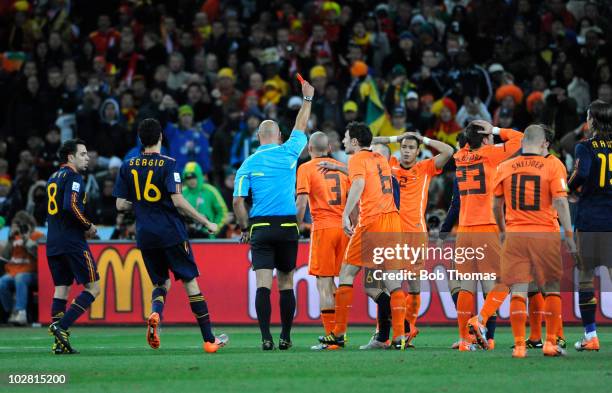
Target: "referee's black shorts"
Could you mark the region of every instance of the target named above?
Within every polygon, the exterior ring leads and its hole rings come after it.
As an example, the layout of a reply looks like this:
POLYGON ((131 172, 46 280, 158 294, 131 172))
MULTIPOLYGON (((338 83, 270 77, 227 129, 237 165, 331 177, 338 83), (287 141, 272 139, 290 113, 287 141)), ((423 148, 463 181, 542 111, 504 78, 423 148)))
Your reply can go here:
POLYGON ((250 218, 250 233, 251 255, 253 270, 264 269, 276 269, 282 272, 289 272, 295 269, 297 256, 299 235, 299 230, 295 216, 259 216, 250 218))

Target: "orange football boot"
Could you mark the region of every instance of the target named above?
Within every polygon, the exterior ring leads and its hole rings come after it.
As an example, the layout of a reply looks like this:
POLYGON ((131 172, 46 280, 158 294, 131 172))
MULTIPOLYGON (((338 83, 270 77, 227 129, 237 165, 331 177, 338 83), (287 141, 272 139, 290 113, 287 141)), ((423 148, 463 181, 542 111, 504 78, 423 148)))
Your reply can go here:
POLYGON ((147 341, 151 348, 156 349, 160 348, 160 341, 158 333, 158 328, 160 320, 159 313, 153 312, 149 317, 147 321, 147 333, 146 335, 147 341))

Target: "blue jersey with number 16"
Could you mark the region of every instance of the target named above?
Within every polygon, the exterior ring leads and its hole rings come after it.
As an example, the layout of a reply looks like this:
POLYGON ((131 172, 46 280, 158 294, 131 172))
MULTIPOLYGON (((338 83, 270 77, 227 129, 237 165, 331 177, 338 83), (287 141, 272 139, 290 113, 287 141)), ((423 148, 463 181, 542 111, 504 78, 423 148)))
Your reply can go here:
POLYGON ((175 159, 156 153, 143 153, 138 156, 125 161, 118 174, 113 192, 114 197, 126 199, 132 203, 136 218, 136 234, 137 246, 141 249, 166 248, 184 242, 188 237, 185 225, 171 198, 172 194, 182 194, 182 186, 180 174, 175 170, 175 159))

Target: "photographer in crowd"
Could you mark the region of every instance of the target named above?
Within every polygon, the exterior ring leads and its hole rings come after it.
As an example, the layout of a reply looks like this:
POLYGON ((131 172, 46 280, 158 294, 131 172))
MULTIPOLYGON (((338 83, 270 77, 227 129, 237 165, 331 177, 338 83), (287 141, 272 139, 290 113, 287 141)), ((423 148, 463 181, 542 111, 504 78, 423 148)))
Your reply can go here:
POLYGON ((0 278, 0 302, 5 312, 11 314, 7 322, 22 326, 27 324, 28 295, 30 291, 30 287, 34 285, 36 281, 37 255, 37 245, 44 237, 43 233, 36 231, 36 223, 34 218, 25 211, 18 211, 13 219, 10 229, 9 239, 1 254, 1 259, 4 263, 4 274, 0 278))

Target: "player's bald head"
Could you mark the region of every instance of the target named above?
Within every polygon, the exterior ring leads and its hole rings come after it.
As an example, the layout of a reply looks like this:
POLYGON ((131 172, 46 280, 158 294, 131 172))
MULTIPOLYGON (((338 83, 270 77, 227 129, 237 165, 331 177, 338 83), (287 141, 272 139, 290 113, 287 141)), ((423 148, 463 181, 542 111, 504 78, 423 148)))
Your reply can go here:
POLYGON ((328 152, 329 148, 329 140, 328 135, 320 131, 317 131, 310 136, 309 144, 310 152, 318 154, 324 154, 328 152))
POLYGON ((523 140, 524 144, 530 146, 541 145, 546 139, 546 133, 544 127, 537 125, 530 125, 525 129, 524 134, 523 140))
POLYGON ((278 125, 275 121, 271 120, 264 120, 260 125, 258 130, 258 134, 261 144, 278 143, 280 142, 280 130, 278 125))

